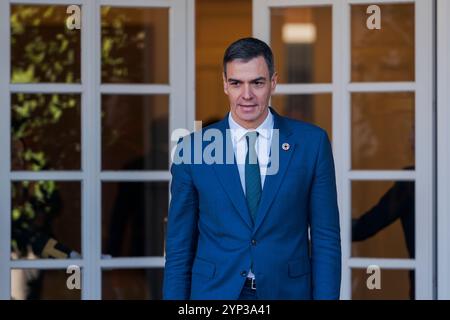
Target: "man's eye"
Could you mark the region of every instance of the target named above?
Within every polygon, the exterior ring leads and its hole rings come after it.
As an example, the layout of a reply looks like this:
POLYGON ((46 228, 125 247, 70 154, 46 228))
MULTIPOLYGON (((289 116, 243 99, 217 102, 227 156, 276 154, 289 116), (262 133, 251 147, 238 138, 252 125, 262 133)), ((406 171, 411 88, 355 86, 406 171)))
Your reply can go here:
POLYGON ((264 82, 257 81, 256 83, 255 81, 255 85, 257 86, 261 86, 264 85, 264 82))

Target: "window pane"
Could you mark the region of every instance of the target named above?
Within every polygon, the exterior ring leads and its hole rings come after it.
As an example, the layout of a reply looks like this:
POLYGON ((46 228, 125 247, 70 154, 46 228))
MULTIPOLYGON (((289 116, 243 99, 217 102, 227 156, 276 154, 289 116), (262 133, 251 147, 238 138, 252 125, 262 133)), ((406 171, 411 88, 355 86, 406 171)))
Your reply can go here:
POLYGON ((102 26, 102 83, 169 83, 169 78, 169 8, 124 8, 104 6, 101 8, 102 26))
POLYGON ((12 5, 10 21, 11 27, 11 83, 49 82, 70 83, 80 83, 81 52, 80 48, 81 36, 81 29, 69 30, 66 26, 66 20, 69 16, 66 12, 67 6, 41 5, 12 5))
MULTIPOLYGON (((380 289, 368 289, 367 284, 367 280, 373 273, 367 273, 366 269, 352 269, 352 300, 414 300, 414 270, 385 270, 380 267, 380 289)), ((372 285, 373 281, 369 280, 372 285)))
POLYGON ((281 8, 271 8, 271 45, 275 59, 276 69, 279 74, 279 82, 284 83, 318 83, 331 82, 332 76, 332 20, 331 7, 326 7, 281 8))
POLYGON ((252 0, 196 0, 195 3, 195 74, 196 80, 195 85, 196 119, 203 121, 203 126, 214 122, 223 118, 226 113, 230 110, 228 99, 223 90, 223 83, 222 74, 223 70, 222 63, 224 51, 231 43, 238 39, 246 37, 252 34, 252 0))
POLYGON ((130 95, 102 95, 102 170, 167 170, 169 165, 169 97, 165 95, 144 96, 130 95))
POLYGON ((415 254, 415 193, 414 182, 406 181, 352 181, 352 256, 359 257, 402 258, 414 258, 415 254))
MULTIPOLYGON (((66 270, 49 270, 27 269, 11 269, 11 298, 17 300, 81 300, 81 290, 76 288, 70 289, 67 286, 67 281, 71 274, 66 273, 66 270)), ((80 281, 80 289, 81 287, 82 269, 81 268, 80 281)), ((74 280, 69 282, 73 284, 74 280)))
POLYGON ((114 270, 104 270, 102 274, 102 299, 109 300, 120 300, 129 299, 138 300, 145 299, 158 300, 162 299, 162 291, 163 269, 159 268, 153 268, 151 269, 114 270))
POLYGON ((414 149, 414 93, 353 93, 351 97, 352 135, 352 169, 390 169, 394 170, 403 169, 407 169, 412 170, 415 164, 414 149))
POLYGON ((332 94, 305 94, 303 95, 276 95, 272 96, 271 103, 277 112, 284 116, 291 118, 308 122, 316 125, 326 130, 330 139, 332 136, 332 94))
POLYGON ((42 94, 30 94, 16 93, 11 96, 12 109, 11 114, 11 133, 12 159, 11 163, 12 169, 20 171, 25 170, 39 171, 46 170, 79 170, 81 161, 81 141, 80 116, 81 110, 80 95, 42 94))
POLYGON ((381 29, 368 29, 366 23, 369 16, 366 12, 368 5, 351 5, 351 79, 353 82, 376 81, 414 81, 415 77, 415 54, 414 49, 415 43, 414 4, 387 4, 383 5, 379 5, 381 12, 381 29))
POLYGON ((102 186, 102 237, 103 247, 102 252, 116 257, 131 256, 164 256, 164 241, 168 208, 169 182, 104 182, 102 186))
POLYGON ((76 258, 81 251, 81 186, 79 182, 33 181, 18 181, 12 183, 12 206, 11 255, 12 259, 66 258, 76 258))

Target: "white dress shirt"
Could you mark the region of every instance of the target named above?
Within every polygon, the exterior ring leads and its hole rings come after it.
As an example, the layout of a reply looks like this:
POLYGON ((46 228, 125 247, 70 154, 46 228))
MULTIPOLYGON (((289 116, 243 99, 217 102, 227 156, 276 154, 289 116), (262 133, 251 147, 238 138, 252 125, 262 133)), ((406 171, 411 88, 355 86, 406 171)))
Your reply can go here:
POLYGON ((273 116, 269 110, 268 115, 261 125, 254 129, 249 130, 242 127, 235 121, 230 112, 228 118, 232 142, 240 177, 241 185, 245 195, 245 162, 247 151, 247 144, 245 136, 248 132, 254 131, 258 132, 258 137, 255 144, 258 161, 260 166, 261 182, 261 186, 263 189, 268 163, 269 163, 270 149, 272 138, 272 132, 274 123, 273 116))

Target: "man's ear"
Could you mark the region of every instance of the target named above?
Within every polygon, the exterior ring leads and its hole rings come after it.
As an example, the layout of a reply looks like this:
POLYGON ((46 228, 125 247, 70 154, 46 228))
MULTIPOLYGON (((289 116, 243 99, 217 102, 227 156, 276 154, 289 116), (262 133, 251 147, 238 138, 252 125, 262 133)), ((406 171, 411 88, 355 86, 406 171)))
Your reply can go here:
POLYGON ((278 79, 278 75, 277 72, 274 72, 273 76, 272 74, 271 83, 271 93, 274 93, 277 83, 278 79))
POLYGON ((223 81, 224 91, 227 96, 228 94, 228 84, 225 73, 224 72, 222 73, 223 81))

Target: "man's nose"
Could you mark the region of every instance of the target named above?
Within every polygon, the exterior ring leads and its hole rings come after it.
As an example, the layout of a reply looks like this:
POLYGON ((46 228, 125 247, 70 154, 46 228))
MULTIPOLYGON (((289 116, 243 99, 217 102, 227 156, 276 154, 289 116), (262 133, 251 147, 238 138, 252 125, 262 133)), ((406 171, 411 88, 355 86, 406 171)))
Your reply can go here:
POLYGON ((248 84, 245 84, 244 87, 243 98, 247 100, 252 99, 253 95, 251 88, 252 87, 248 84))

